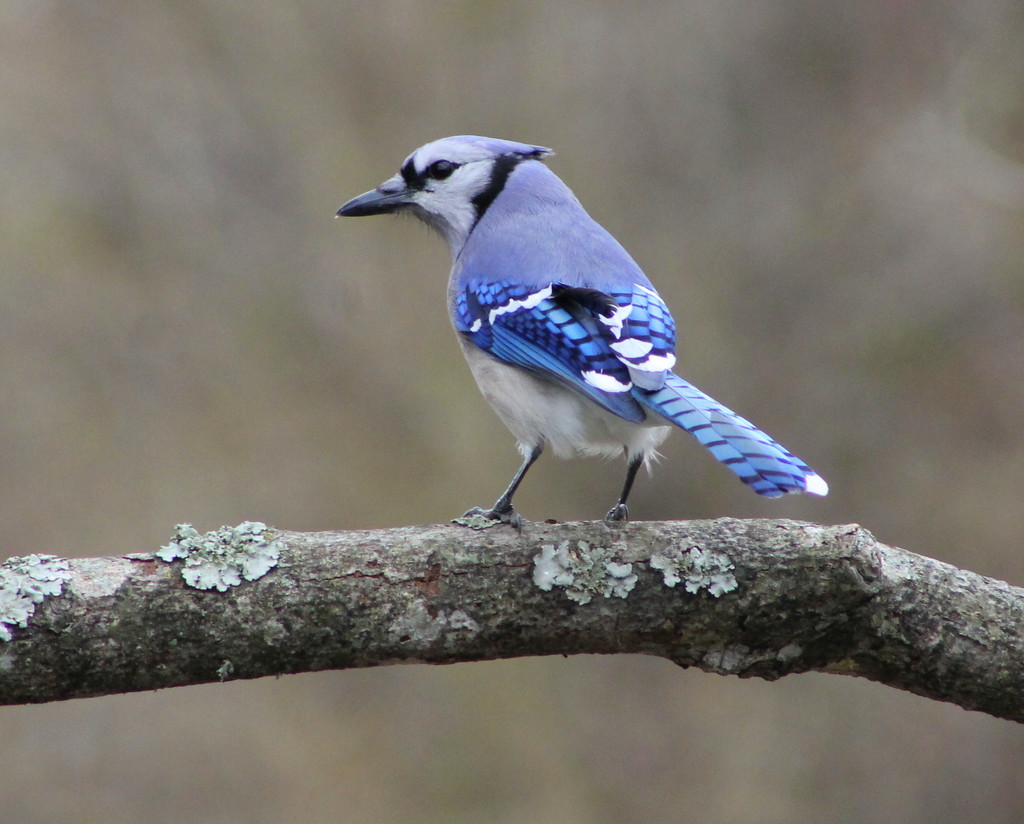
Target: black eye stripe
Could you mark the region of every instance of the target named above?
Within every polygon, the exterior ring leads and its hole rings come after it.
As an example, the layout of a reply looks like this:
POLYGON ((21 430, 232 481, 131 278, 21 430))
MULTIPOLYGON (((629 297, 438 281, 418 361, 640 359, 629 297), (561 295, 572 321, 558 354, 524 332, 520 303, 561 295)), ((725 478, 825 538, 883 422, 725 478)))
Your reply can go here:
POLYGON ((400 174, 409 187, 415 189, 423 189, 429 180, 442 180, 446 179, 463 164, 443 159, 434 162, 421 172, 417 170, 411 160, 402 167, 400 174))
POLYGON ((408 186, 412 188, 416 186, 418 175, 411 159, 403 165, 400 171, 401 176, 408 186))

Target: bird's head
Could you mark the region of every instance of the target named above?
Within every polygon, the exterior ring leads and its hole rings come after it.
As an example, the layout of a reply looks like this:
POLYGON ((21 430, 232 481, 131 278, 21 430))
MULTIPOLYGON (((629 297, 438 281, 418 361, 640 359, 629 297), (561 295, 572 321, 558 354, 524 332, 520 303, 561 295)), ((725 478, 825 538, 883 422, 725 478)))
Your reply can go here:
POLYGON ((540 159, 552 153, 550 149, 539 146, 479 136, 454 136, 428 143, 415 151, 406 159, 398 173, 371 190, 345 203, 337 212, 337 216, 363 216, 407 211, 433 227, 446 239, 454 254, 461 248, 473 227, 501 191, 513 168, 523 161, 540 159))

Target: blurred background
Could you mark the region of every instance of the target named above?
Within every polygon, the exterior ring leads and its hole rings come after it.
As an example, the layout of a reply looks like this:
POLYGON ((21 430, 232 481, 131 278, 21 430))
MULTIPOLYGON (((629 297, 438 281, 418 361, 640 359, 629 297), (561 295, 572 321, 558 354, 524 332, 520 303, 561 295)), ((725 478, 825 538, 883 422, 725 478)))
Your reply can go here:
MULTIPOLYGON (((205 530, 251 518, 296 531, 441 522, 497 497, 519 461, 511 438, 481 399, 459 354, 443 305, 449 257, 442 243, 411 220, 333 221, 337 206, 392 174, 415 147, 445 135, 473 132, 553 146, 552 166, 650 274, 678 320, 681 373, 779 438, 830 481, 828 499, 759 500, 681 433, 670 440, 653 478, 641 477, 630 505, 634 518, 787 517, 867 526, 883 541, 1024 585, 1024 6, 1017 0, 614 2, 225 2, 9 0, 0 7, 0 502, 5 554, 101 555, 155 550, 183 520, 205 530)), ((0 710, 0 805, 4 822, 592 822, 1018 822, 1024 819, 1024 729, 849 677, 794 676, 772 685, 681 670, 657 658, 579 658, 315 674, 0 710)), ((598 518, 613 503, 623 467, 543 458, 516 499, 528 520, 598 518)))

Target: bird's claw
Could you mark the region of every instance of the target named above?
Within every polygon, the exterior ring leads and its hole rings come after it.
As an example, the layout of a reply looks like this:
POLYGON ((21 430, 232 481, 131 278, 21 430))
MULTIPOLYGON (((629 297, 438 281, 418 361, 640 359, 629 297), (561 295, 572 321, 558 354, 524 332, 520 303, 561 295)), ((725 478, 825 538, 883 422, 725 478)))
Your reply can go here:
POLYGON ((628 522, 629 518, 629 511, 627 505, 623 503, 618 503, 607 513, 604 519, 607 524, 618 524, 628 522))
POLYGON ((493 509, 484 509, 479 507, 475 507, 465 512, 461 518, 456 520, 461 522, 464 519, 483 518, 491 521, 510 525, 518 532, 522 532, 523 521, 521 516, 514 509, 510 504, 504 507, 495 506, 493 509))

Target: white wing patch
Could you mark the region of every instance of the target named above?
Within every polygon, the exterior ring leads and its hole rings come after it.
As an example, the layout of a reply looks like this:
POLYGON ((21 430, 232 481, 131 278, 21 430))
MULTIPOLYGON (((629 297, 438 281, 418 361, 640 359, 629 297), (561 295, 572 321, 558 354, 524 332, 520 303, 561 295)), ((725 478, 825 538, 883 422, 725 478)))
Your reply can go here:
POLYGON ((602 315, 597 316, 599 321, 609 328, 615 338, 620 338, 622 334, 622 328, 625 321, 633 309, 632 303, 617 307, 610 316, 602 315))
POLYGON ((491 310, 489 314, 489 324, 493 325, 497 317, 503 314, 514 312, 523 309, 530 309, 535 307, 540 304, 543 300, 550 298, 552 294, 553 285, 548 286, 527 296, 521 300, 513 299, 502 305, 491 310))
POLYGON ((610 348, 618 355, 623 358, 632 359, 636 359, 641 358, 648 354, 653 347, 653 343, 649 341, 644 341, 634 338, 627 338, 627 339, 610 344, 610 348))
MULTIPOLYGON (((664 355, 653 355, 642 361, 634 363, 630 362, 627 364, 630 369, 635 369, 647 372, 664 372, 669 370, 675 365, 676 359, 674 354, 670 353, 664 355)), ((638 355, 623 355, 630 358, 641 357, 638 355)), ((652 345, 648 343, 648 352, 652 345)))
MULTIPOLYGON (((624 382, 610 375, 593 370, 583 372, 582 376, 587 383, 606 392, 617 393, 628 392, 634 385, 651 390, 660 389, 664 383, 664 376, 677 363, 674 353, 661 350, 655 354, 655 342, 644 337, 627 336, 626 325, 636 308, 634 302, 611 307, 609 314, 595 313, 595 318, 606 327, 614 339, 608 343, 609 348, 629 371, 630 381, 624 382)), ((659 306, 663 306, 660 298, 654 290, 640 284, 633 284, 633 298, 645 302, 644 295, 654 298, 659 306)))
POLYGON ((628 392, 632 387, 632 383, 624 383, 620 381, 612 375, 592 370, 581 373, 584 379, 589 384, 602 391, 614 393, 621 393, 628 392))

